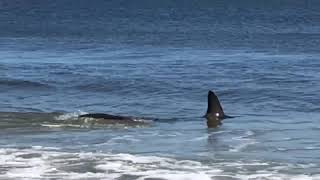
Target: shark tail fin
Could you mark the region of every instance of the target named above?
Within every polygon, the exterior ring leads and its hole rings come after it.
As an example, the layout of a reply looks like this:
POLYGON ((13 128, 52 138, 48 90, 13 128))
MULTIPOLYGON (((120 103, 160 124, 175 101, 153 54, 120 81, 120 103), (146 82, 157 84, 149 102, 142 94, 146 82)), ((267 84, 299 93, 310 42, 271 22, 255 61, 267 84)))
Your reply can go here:
POLYGON ((222 107, 218 98, 213 91, 209 91, 208 94, 208 106, 207 111, 205 116, 211 115, 212 117, 212 115, 216 117, 221 117, 221 118, 225 117, 225 115, 222 107))

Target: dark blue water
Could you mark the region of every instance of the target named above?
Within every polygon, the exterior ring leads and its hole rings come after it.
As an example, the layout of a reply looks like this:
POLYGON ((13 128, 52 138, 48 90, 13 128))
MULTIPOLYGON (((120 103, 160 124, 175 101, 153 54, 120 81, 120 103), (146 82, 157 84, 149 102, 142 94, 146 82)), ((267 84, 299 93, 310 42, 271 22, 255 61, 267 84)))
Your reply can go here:
POLYGON ((47 1, 0 0, 0 178, 8 179, 165 179, 320 179, 320 144, 319 140, 320 98, 319 92, 320 64, 320 3, 316 1, 190 1, 105 1, 69 0, 47 1), (155 119, 149 125, 141 127, 121 126, 109 126, 78 121, 76 116, 88 112, 99 112, 155 119), (208 90, 214 90, 219 97, 226 113, 236 118, 223 120, 223 126, 209 130, 203 117, 206 110, 208 90))

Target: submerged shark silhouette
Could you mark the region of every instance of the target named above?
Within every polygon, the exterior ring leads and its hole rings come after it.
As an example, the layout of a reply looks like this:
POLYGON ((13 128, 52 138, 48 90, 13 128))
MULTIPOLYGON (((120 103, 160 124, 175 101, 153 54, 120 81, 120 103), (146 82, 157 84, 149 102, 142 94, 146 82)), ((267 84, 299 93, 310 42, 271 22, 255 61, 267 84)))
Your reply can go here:
MULTIPOLYGON (((213 91, 209 91, 208 94, 208 106, 206 114, 204 117, 207 119, 207 124, 208 128, 211 128, 216 127, 222 124, 221 121, 226 118, 232 118, 229 116, 225 115, 225 114, 221 105, 218 98, 213 91)), ((150 121, 143 120, 145 119, 140 119, 128 116, 123 116, 113 115, 101 113, 90 113, 88 114, 80 115, 79 118, 90 118, 97 119, 98 123, 111 124, 124 124, 133 125, 146 124, 150 121)))

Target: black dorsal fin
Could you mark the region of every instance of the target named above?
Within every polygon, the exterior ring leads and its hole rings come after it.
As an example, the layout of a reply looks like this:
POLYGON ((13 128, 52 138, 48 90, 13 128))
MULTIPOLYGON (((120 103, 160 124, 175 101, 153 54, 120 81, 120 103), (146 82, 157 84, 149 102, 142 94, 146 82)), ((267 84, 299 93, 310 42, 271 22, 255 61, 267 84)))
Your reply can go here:
POLYGON ((209 91, 208 94, 208 107, 206 115, 209 115, 210 113, 211 116, 220 117, 222 118, 226 116, 225 115, 222 107, 218 98, 213 91, 209 91))

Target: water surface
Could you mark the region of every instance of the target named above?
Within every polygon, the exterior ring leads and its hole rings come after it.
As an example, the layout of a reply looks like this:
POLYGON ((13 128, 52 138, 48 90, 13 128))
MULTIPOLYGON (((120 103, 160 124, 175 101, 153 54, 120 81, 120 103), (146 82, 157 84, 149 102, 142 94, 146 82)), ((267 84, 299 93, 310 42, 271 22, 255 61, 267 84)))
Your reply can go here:
POLYGON ((318 1, 270 1, 266 2, 246 1, 242 2, 232 1, 225 2, 219 1, 164 1, 158 2, 142 1, 138 3, 123 1, 53 1, 30 2, 15 0, 13 1, 0 1, 0 177, 4 179, 82 179, 320 179, 319 104, 319 68, 320 22, 319 5, 318 1), (79 122, 76 117, 86 112, 99 112, 155 119, 150 125, 141 127, 111 126, 79 122), (214 90, 218 95, 226 113, 237 118, 226 119, 221 127, 208 130, 204 117, 208 90, 214 90))

